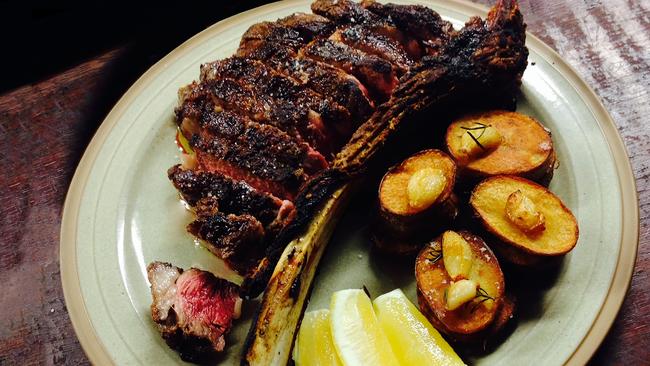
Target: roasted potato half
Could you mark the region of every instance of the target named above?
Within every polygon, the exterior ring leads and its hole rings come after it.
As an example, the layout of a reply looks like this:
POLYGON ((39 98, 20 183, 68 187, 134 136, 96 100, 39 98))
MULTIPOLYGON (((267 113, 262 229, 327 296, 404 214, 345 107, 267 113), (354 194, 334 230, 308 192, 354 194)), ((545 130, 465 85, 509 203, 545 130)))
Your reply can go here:
POLYGON ((470 204, 481 225, 495 240, 491 241, 495 249, 504 259, 521 266, 538 265, 549 263, 567 253, 575 247, 579 234, 576 218, 560 199, 545 187, 520 177, 510 176, 496 176, 484 180, 473 189, 470 199, 470 204))
POLYGON ((453 188, 456 178, 456 164, 447 154, 439 150, 432 149, 420 152, 410 157, 400 164, 390 169, 384 176, 379 187, 379 216, 373 227, 371 237, 377 248, 385 252, 397 254, 416 254, 424 240, 430 240, 436 229, 440 230, 444 224, 451 222, 458 215, 458 201, 453 192, 453 188))
POLYGON ((445 140, 447 150, 458 163, 461 176, 470 181, 475 181, 488 177, 498 175, 516 175, 548 185, 552 177, 556 163, 556 155, 554 151, 550 132, 539 122, 534 118, 515 112, 497 110, 483 113, 466 116, 452 123, 447 130, 445 140))
POLYGON ((417 258, 415 267, 419 304, 422 311, 436 328, 459 341, 477 341, 498 330, 505 324, 505 320, 510 319, 514 310, 513 302, 506 300, 504 276, 497 259, 483 240, 479 237, 466 231, 456 232, 447 230, 439 237, 427 244, 420 252, 417 258))

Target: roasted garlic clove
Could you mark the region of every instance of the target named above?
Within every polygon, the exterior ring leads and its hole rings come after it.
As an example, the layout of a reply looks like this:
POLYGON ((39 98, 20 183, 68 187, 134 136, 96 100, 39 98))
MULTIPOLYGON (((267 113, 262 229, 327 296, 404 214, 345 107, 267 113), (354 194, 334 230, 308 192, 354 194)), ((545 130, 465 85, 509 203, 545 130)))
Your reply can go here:
POLYGON ((467 128, 461 139, 461 151, 468 157, 475 157, 492 150, 499 146, 502 141, 502 136, 496 128, 488 125, 477 124, 476 126, 467 128))
POLYGON ((407 193, 410 206, 417 209, 423 209, 431 206, 445 189, 447 182, 444 172, 440 169, 430 168, 426 168, 416 171, 409 180, 407 188, 407 193))
POLYGON ((475 298, 477 293, 478 285, 475 281, 466 279, 465 279, 452 283, 447 290, 446 303, 446 309, 452 311, 456 309, 475 298))
POLYGON ((526 233, 537 233, 545 229, 545 217, 536 207, 535 203, 528 197, 519 190, 517 190, 511 194, 510 194, 506 202, 505 210, 508 220, 520 229, 526 233))
POLYGON ((452 280, 467 279, 469 275, 472 265, 472 251, 468 242, 459 234, 453 231, 446 231, 442 236, 442 253, 444 266, 452 280))

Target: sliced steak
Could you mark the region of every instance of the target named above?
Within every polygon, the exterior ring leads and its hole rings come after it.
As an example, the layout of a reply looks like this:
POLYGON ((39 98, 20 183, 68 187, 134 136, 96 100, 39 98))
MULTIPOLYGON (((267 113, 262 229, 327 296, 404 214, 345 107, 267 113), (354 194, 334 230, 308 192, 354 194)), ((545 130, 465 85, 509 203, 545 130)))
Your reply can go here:
POLYGON ((413 60, 407 53, 400 43, 380 32, 375 32, 372 27, 361 25, 352 25, 343 28, 335 32, 329 39, 341 42, 369 54, 378 56, 392 63, 396 68, 401 75, 413 64, 413 60))
POLYGON ((224 174, 234 179, 243 181, 257 189, 274 195, 284 199, 292 199, 302 184, 307 180, 308 176, 301 170, 297 161, 281 161, 266 159, 262 156, 256 156, 255 152, 220 138, 206 139, 196 134, 192 140, 192 145, 195 152, 199 170, 224 174), (246 161, 246 157, 254 157, 254 161, 246 161))
POLYGON ((368 34, 372 35, 381 40, 381 44, 386 44, 387 40, 390 40, 392 44, 399 44, 403 49, 412 59, 417 60, 423 55, 423 49, 418 40, 419 38, 404 34, 401 30, 397 28, 390 17, 382 17, 366 9, 359 3, 348 0, 320 0, 312 3, 312 10, 316 13, 320 14, 339 24, 356 25, 361 27, 368 34))
POLYGON ((225 261, 231 268, 241 274, 245 274, 264 256, 266 247, 265 232, 262 223, 249 214, 237 215, 218 212, 217 201, 211 198, 201 199, 197 204, 197 219, 190 223, 187 228, 189 232, 203 241, 204 246, 214 254, 225 261))
POLYGON ((239 296, 239 286, 222 279, 218 278, 208 272, 192 268, 186 271, 167 263, 153 262, 147 266, 148 279, 150 283, 153 300, 151 307, 152 317, 157 324, 163 338, 171 348, 176 349, 183 360, 191 362, 199 362, 210 359, 225 348, 225 340, 224 335, 231 329, 233 319, 239 318, 242 300, 239 296))
POLYGON ((204 104, 208 101, 217 107, 246 115, 251 119, 260 123, 274 126, 288 134, 299 142, 305 142, 324 155, 331 155, 332 143, 329 139, 323 125, 318 123, 319 118, 310 118, 310 109, 297 107, 291 103, 276 100, 273 96, 261 93, 250 86, 232 79, 224 78, 190 84, 182 94, 184 99, 177 115, 184 113, 184 110, 193 111, 199 107, 193 106, 183 106, 187 103, 192 104, 204 104))
POLYGON ((382 4, 372 0, 363 0, 361 6, 384 19, 390 19, 394 25, 412 39, 420 40, 425 47, 426 53, 430 55, 435 55, 439 54, 442 46, 447 43, 454 32, 453 25, 449 22, 442 19, 439 14, 427 7, 419 5, 410 5, 382 4))
POLYGON ((369 88, 375 99, 382 102, 388 99, 393 89, 398 85, 397 72, 391 63, 377 56, 368 54, 354 48, 352 48, 341 42, 337 42, 329 39, 317 39, 306 46, 300 51, 303 56, 332 65, 345 71, 353 75, 369 88))
POLYGON ((363 8, 360 3, 348 0, 316 0, 311 5, 311 9, 314 13, 329 19, 336 24, 377 24, 384 23, 388 24, 390 20, 379 16, 363 8))
POLYGON ((355 77, 336 67, 314 60, 297 56, 298 49, 280 44, 271 40, 260 39, 253 42, 243 44, 237 51, 238 57, 247 57, 260 60, 274 69, 303 83, 317 92, 330 97, 348 110, 351 114, 355 125, 364 120, 373 112, 374 105, 365 86, 355 77))
POLYGON ((219 211, 226 214, 248 214, 257 218, 263 225, 266 232, 276 232, 290 221, 295 216, 295 208, 292 202, 287 200, 282 200, 274 196, 254 188, 246 183, 231 178, 222 174, 202 171, 186 170, 177 165, 168 169, 168 176, 183 198, 189 205, 196 206, 201 199, 210 198, 214 199, 219 211))
POLYGON ((181 108, 177 112, 177 119, 181 121, 181 129, 195 152, 200 169, 224 174, 236 179, 243 180, 254 187, 282 198, 292 198, 305 180, 311 175, 327 167, 326 159, 306 143, 302 143, 281 130, 271 125, 262 125, 241 114, 223 110, 219 107, 213 105, 211 100, 186 98, 181 108))
MULTIPOLYGON (((260 94, 272 96, 279 103, 287 103, 298 108, 309 108, 310 127, 324 125, 322 133, 328 136, 328 139, 341 139, 344 133, 350 133, 351 118, 350 113, 346 108, 329 97, 316 92, 299 81, 279 72, 259 61, 251 58, 233 57, 217 61, 202 65, 201 70, 201 80, 211 80, 221 78, 229 78, 245 84, 260 94)), ((338 140, 333 149, 338 150, 342 143, 338 140)))
POLYGON ((295 13, 284 18, 277 20, 277 23, 281 25, 289 28, 298 33, 303 39, 306 44, 317 37, 326 38, 334 32, 336 25, 328 19, 317 14, 303 13, 295 13))
POLYGON ((235 56, 250 57, 259 60, 266 60, 272 57, 278 51, 283 51, 288 50, 293 53, 297 53, 301 47, 308 43, 302 35, 297 31, 287 26, 282 25, 277 22, 261 22, 251 26, 243 35, 238 49, 235 56), (275 45, 275 47, 268 47, 268 45, 275 45))
POLYGON ((365 86, 355 77, 336 67, 311 59, 301 57, 297 57, 282 63, 279 59, 272 59, 271 64, 279 70, 301 81, 314 90, 324 95, 330 96, 331 98, 347 108, 351 113, 353 121, 353 127, 355 127, 369 116, 374 109, 374 104, 365 86))

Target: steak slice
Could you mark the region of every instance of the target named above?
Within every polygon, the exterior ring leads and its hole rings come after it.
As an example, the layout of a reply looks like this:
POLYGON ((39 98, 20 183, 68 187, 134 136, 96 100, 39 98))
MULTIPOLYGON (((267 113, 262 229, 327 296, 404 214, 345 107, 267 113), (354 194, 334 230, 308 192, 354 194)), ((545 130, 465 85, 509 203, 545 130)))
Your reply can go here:
POLYGON ((197 218, 187 226, 187 230, 196 237, 202 240, 202 244, 211 252, 223 260, 238 273, 244 274, 257 265, 257 263, 265 254, 267 242, 271 237, 265 238, 265 231, 262 223, 252 216, 247 214, 238 215, 219 212, 217 200, 209 197, 197 202, 196 208, 197 218))
MULTIPOLYGON (((331 22, 326 18, 315 14, 296 13, 273 22, 266 21, 254 24, 244 33, 240 42, 239 50, 247 50, 244 55, 262 60, 269 58, 273 53, 273 48, 260 48, 258 44, 273 44, 282 49, 287 48, 296 52, 304 45, 308 43, 312 40, 319 37, 324 38, 329 36, 335 29, 335 24, 331 22), (252 54, 254 50, 267 52, 269 53, 257 53, 254 57, 252 54)), ((238 51, 237 56, 245 56, 238 51)))
POLYGON ((306 143, 301 143, 275 126, 259 124, 240 114, 224 110, 213 105, 212 101, 199 98, 186 98, 181 108, 177 109, 177 117, 183 133, 189 140, 201 169, 225 174, 233 178, 244 180, 254 187, 283 198, 292 198, 300 186, 310 175, 327 167, 326 159, 306 143))
POLYGON ((242 300, 239 296, 239 286, 219 278, 208 272, 193 268, 185 271, 168 263, 154 262, 147 266, 148 279, 150 283, 153 300, 151 307, 152 317, 157 324, 163 338, 170 347, 177 350, 183 360, 191 362, 200 362, 211 358, 224 349, 225 345, 224 335, 230 331, 233 319, 239 318, 242 300))
POLYGON ((262 224, 267 234, 276 232, 289 222, 295 215, 295 208, 292 202, 287 200, 282 200, 272 195, 256 189, 244 182, 236 180, 222 174, 203 171, 185 170, 179 165, 175 165, 168 170, 168 176, 183 198, 191 206, 197 206, 200 200, 210 198, 214 200, 219 212, 227 214, 248 214, 257 218, 262 224))
POLYGON ((352 25, 343 28, 335 32, 329 39, 341 42, 366 53, 378 56, 392 63, 396 68, 400 75, 404 73, 414 63, 400 43, 380 32, 374 32, 372 27, 361 25, 352 25))
POLYGON ((326 155, 331 153, 331 143, 328 139, 323 125, 309 123, 317 123, 319 119, 310 119, 308 108, 299 108, 291 103, 275 100, 273 96, 263 94, 249 86, 232 79, 222 78, 208 80, 198 83, 192 83, 181 91, 181 104, 180 111, 176 114, 182 114, 184 109, 191 111, 199 107, 193 106, 183 106, 187 103, 204 103, 208 101, 217 107, 242 114, 257 122, 274 126, 283 131, 298 141, 307 143, 322 154, 326 155))
POLYGON ((303 36, 296 30, 284 25, 274 22, 265 21, 255 24, 248 28, 241 39, 239 48, 236 54, 238 56, 247 56, 262 60, 271 57, 274 51, 272 48, 259 47, 264 44, 273 44, 280 49, 289 49, 296 52, 307 42, 303 36), (241 50, 246 50, 245 54, 241 54, 241 50))
POLYGON ((389 98, 393 89, 398 85, 397 72, 391 63, 377 56, 368 54, 357 49, 350 47, 343 43, 334 41, 329 39, 317 39, 300 50, 301 54, 309 58, 332 65, 345 71, 353 75, 361 81, 371 92, 376 100, 383 102, 389 98))
MULTIPOLYGON (((265 64, 286 75, 300 81, 313 90, 323 95, 327 95, 344 107, 351 113, 355 126, 361 121, 365 120, 373 111, 374 105, 365 86, 355 77, 336 67, 314 60, 297 56, 298 49, 291 46, 287 46, 271 40, 271 36, 254 42, 242 42, 236 56, 262 60, 265 64)), ((268 31, 272 27, 266 27, 268 31)))
POLYGON ((319 37, 323 38, 327 37, 333 33, 337 25, 326 18, 316 14, 306 13, 295 13, 284 18, 277 20, 277 23, 291 29, 299 34, 303 39, 306 44, 315 38, 319 37))
POLYGON ((283 62, 276 58, 270 60, 271 65, 282 72, 299 80, 312 89, 324 95, 328 95, 334 100, 345 107, 351 114, 353 122, 352 127, 355 128, 371 114, 374 109, 374 104, 370 97, 369 93, 365 86, 355 77, 336 67, 311 59, 300 57, 297 57, 283 62))
POLYGON ((196 154, 200 169, 219 172, 235 179, 244 180, 253 187, 285 199, 293 198, 302 184, 308 179, 308 172, 312 173, 318 170, 307 166, 306 162, 308 154, 304 144, 297 144, 285 134, 270 126, 251 123, 240 135, 233 139, 211 133, 208 129, 203 129, 199 135, 194 135, 191 144, 196 154))
POLYGON ((380 16, 362 7, 360 3, 348 0, 316 0, 311 5, 311 9, 314 13, 329 19, 335 23, 340 24, 389 24, 390 22, 388 18, 380 16))
MULTIPOLYGON (((229 78, 248 85, 260 94, 272 96, 277 102, 289 103, 297 108, 309 108, 310 127, 323 125, 323 134, 327 135, 329 139, 341 139, 343 133, 350 133, 351 116, 348 110, 327 96, 321 95, 298 81, 278 72, 261 62, 250 58, 232 57, 227 59, 215 61, 201 66, 201 80, 209 80, 221 78, 229 78), (332 131, 339 131, 338 136, 332 131)), ((344 141, 339 141, 333 145, 333 150, 338 150, 344 141)))
POLYGON ((356 25, 361 26, 364 31, 373 34, 381 40, 382 44, 386 43, 388 38, 392 43, 399 44, 408 55, 416 61, 423 55, 423 50, 418 37, 410 34, 405 34, 399 29, 398 29, 389 16, 381 16, 363 7, 362 4, 347 0, 318 0, 312 4, 312 10, 316 13, 320 14, 339 24, 356 25))
POLYGON ((395 26, 409 37, 421 41, 425 47, 426 53, 430 55, 435 55, 439 54, 442 46, 447 43, 454 32, 453 25, 449 22, 442 19, 439 14, 427 7, 419 5, 412 5, 382 4, 372 0, 363 0, 361 6, 384 19, 390 19, 395 26))

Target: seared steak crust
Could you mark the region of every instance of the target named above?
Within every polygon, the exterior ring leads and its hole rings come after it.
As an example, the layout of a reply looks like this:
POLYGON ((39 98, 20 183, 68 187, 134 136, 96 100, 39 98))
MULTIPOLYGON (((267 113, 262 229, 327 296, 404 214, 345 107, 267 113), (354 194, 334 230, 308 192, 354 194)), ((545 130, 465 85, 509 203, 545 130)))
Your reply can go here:
POLYGON ((347 73, 341 69, 328 64, 296 55, 297 50, 269 40, 260 40, 253 43, 242 44, 237 52, 237 56, 261 60, 279 72, 303 83, 308 87, 319 93, 330 97, 349 111, 355 124, 365 119, 374 110, 374 104, 371 100, 366 89, 357 78, 347 73))
MULTIPOLYGON (((236 139, 230 139, 204 132, 192 138, 191 144, 195 151, 201 168, 210 171, 220 171, 226 174, 232 173, 221 169, 215 160, 225 162, 234 169, 241 169, 243 174, 252 175, 274 192, 283 197, 293 195, 308 177, 301 165, 306 156, 306 149, 301 149, 301 146, 283 138, 282 134, 276 134, 274 130, 268 130, 268 126, 258 125, 259 128, 249 128, 236 139), (278 188, 273 187, 277 182, 278 188), (274 152, 281 153, 273 155, 274 152)), ((249 180, 250 185, 260 188, 258 183, 249 180)))
POLYGON ((246 273, 265 253, 265 233, 263 225, 254 217, 248 214, 238 215, 221 213, 214 205, 214 201, 209 199, 199 202, 197 209, 197 219, 188 225, 188 231, 203 241, 208 250, 224 260, 235 270, 241 273, 246 273))
POLYGON ((372 27, 367 27, 363 25, 354 25, 345 27, 333 34, 330 38, 334 40, 339 41, 370 54, 378 56, 392 63, 401 74, 407 70, 413 63, 413 61, 399 42, 392 39, 381 33, 373 31, 372 27))
POLYGON ((301 50, 302 55, 306 57, 332 65, 345 71, 351 74, 360 80, 373 94, 376 100, 383 101, 387 100, 393 89, 398 84, 397 75, 397 71, 391 63, 377 56, 369 54, 357 49, 351 47, 343 43, 327 39, 317 39, 301 50))
POLYGON ((316 0, 311 4, 311 9, 314 13, 325 17, 338 24, 390 24, 390 20, 384 17, 381 17, 363 8, 360 3, 348 0, 316 0))
POLYGON ((372 0, 363 0, 361 4, 364 8, 384 19, 389 19, 393 25, 403 32, 410 38, 418 40, 422 42, 427 54, 434 55, 438 54, 442 46, 448 42, 454 31, 453 27, 451 23, 442 19, 439 14, 427 7, 418 5, 410 5, 382 4, 372 0))
POLYGON ((290 201, 280 199, 267 193, 255 189, 243 181, 235 180, 220 173, 216 173, 183 169, 179 164, 168 169, 168 176, 188 204, 195 207, 201 199, 211 198, 216 201, 216 205, 219 211, 226 214, 248 214, 257 218, 264 226, 267 231, 272 227, 282 228, 295 214, 295 208, 290 201))
POLYGON ((279 19, 276 23, 291 29, 299 34, 306 43, 317 37, 326 37, 333 33, 336 28, 336 24, 323 17, 316 14, 302 13, 295 13, 284 18, 279 19))
POLYGON ((239 179, 244 179, 253 186, 259 189, 267 189, 272 193, 285 198, 293 197, 300 185, 307 179, 308 175, 320 170, 327 166, 325 158, 305 143, 301 143, 283 131, 271 125, 263 125, 252 121, 246 116, 216 107, 208 100, 187 98, 177 113, 177 117, 181 121, 181 128, 190 141, 202 169, 221 172, 239 179))
POLYGON ((279 103, 287 103, 296 108, 309 110, 309 117, 313 124, 323 124, 322 133, 333 138, 338 124, 349 125, 351 117, 349 111, 328 96, 323 96, 296 80, 278 72, 259 61, 248 58, 233 57, 217 61, 202 65, 201 70, 201 80, 208 80, 222 78, 229 78, 251 86, 260 94, 272 96, 279 103))

